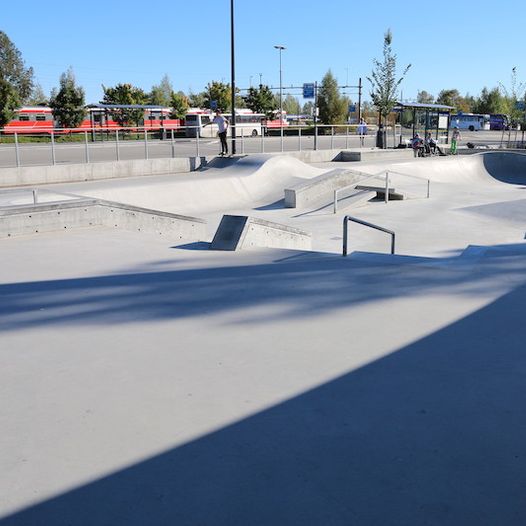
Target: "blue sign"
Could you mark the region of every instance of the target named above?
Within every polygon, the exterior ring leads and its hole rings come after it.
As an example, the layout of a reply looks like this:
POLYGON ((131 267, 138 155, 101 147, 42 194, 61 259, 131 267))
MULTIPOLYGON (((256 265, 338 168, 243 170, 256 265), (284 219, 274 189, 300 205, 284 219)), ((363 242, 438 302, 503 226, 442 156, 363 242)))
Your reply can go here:
POLYGON ((348 113, 352 113, 356 112, 356 104, 349 104, 348 109, 348 113))
POLYGON ((526 109, 526 105, 525 101, 517 101, 515 105, 517 110, 519 111, 523 111, 526 109))
POLYGON ((314 98, 315 97, 314 93, 315 89, 314 87, 314 83, 304 83, 303 86, 303 98, 306 99, 314 98))
POLYGON ((216 110, 218 106, 217 100, 211 100, 210 103, 210 107, 212 110, 216 110))

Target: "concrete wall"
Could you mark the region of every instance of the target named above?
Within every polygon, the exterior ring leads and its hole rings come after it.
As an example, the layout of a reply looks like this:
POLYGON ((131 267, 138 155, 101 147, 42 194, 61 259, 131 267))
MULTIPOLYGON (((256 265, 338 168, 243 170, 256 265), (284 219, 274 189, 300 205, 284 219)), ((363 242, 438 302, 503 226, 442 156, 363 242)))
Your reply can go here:
POLYGON ((206 157, 192 158, 172 158, 141 160, 132 160, 83 164, 68 164, 49 166, 38 166, 0 169, 0 187, 6 187, 55 183, 78 182, 105 179, 120 178, 190 172, 207 163, 206 157))
POLYGON ((0 211, 0 238, 70 229, 102 226, 149 233, 166 236, 174 240, 204 240, 206 236, 206 222, 200 219, 172 214, 100 200, 90 199, 82 199, 74 201, 7 207, 0 211))
POLYGON ((245 216, 224 215, 214 237, 210 249, 215 250, 239 250, 258 247, 281 248, 304 250, 310 250, 312 246, 311 234, 302 230, 285 225, 267 221, 257 218, 245 216))
POLYGON ((285 206, 291 208, 303 208, 321 203, 327 204, 333 201, 335 189, 336 190, 353 184, 364 178, 357 173, 349 170, 336 169, 321 175, 306 182, 296 187, 284 190, 285 206))

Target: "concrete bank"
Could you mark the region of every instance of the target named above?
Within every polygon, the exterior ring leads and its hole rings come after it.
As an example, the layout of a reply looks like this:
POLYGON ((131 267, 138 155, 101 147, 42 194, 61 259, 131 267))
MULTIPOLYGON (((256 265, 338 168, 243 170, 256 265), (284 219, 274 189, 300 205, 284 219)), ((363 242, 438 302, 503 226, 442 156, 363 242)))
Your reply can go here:
POLYGON ((78 228, 86 228, 99 226, 164 235, 175 240, 188 240, 197 241, 206 239, 206 222, 201 219, 142 208, 114 202, 97 199, 79 199, 77 200, 7 207, 0 209, 0 239, 16 236, 78 228))
MULTIPOLYGON (((130 160, 106 162, 79 164, 64 164, 49 166, 31 166, 15 168, 0 168, 0 188, 61 183, 68 183, 99 180, 161 175, 192 172, 210 163, 215 157, 189 157, 187 158, 173 158, 138 160, 130 160)), ((296 158, 306 163, 315 163, 335 161, 357 161, 385 159, 406 159, 412 157, 412 150, 392 150, 362 149, 348 150, 335 149, 325 150, 268 153, 269 157, 283 155, 296 158)), ((250 157, 249 154, 242 157, 250 157)))

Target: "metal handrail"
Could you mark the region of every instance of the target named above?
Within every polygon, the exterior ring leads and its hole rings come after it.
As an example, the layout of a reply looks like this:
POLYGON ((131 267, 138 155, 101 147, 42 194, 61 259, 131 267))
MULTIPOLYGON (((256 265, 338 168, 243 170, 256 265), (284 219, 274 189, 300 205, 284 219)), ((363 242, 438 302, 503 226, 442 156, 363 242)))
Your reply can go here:
POLYGON ((352 216, 346 215, 343 220, 343 257, 347 256, 348 252, 348 222, 351 221, 383 232, 391 235, 391 254, 395 255, 395 232, 380 226, 357 218, 352 216))

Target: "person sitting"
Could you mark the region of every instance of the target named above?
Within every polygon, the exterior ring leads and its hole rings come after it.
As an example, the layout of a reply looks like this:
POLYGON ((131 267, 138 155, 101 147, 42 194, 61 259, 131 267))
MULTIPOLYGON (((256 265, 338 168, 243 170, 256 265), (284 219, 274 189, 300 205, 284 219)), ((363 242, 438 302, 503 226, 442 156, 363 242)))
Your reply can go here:
POLYGON ((432 136, 430 132, 426 133, 425 141, 424 141, 426 153, 430 155, 434 155, 438 152, 440 155, 444 155, 437 142, 432 136))
POLYGON ((423 157, 424 155, 424 142, 420 136, 418 135, 420 134, 415 134, 415 135, 412 141, 412 146, 414 154, 414 157, 423 157))

